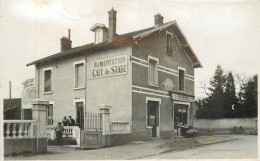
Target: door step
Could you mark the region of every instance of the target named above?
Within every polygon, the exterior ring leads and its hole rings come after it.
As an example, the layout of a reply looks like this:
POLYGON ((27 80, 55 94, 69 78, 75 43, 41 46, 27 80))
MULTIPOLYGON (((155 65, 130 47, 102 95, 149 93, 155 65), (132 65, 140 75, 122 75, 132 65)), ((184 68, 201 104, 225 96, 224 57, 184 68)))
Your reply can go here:
POLYGON ((151 138, 151 140, 159 140, 164 138, 162 137, 158 137, 154 138, 151 138))

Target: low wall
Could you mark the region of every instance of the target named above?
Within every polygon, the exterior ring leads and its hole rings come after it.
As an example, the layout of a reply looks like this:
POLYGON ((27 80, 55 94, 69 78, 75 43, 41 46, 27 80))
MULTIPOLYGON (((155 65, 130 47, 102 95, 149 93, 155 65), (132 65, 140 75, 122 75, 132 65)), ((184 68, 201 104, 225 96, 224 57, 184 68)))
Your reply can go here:
POLYGON ((47 151, 47 138, 38 138, 38 152, 37 151, 37 139, 35 138, 22 138, 18 139, 4 139, 4 155, 6 156, 10 155, 19 154, 27 152, 33 153, 46 153, 47 151))
POLYGON ((251 134, 256 134, 257 132, 257 118, 225 118, 221 119, 198 119, 194 120, 194 127, 196 127, 201 134, 232 134, 236 133, 251 134), (234 128, 236 127, 237 129, 234 128))

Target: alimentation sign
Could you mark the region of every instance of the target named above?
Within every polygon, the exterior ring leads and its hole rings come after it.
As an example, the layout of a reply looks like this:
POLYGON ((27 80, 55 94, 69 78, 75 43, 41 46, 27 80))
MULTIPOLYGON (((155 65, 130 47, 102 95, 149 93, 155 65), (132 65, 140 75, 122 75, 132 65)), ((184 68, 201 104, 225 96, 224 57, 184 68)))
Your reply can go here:
POLYGON ((92 78, 101 78, 111 76, 115 76, 125 74, 127 74, 127 55, 122 55, 124 56, 120 56, 103 59, 94 61, 92 65, 92 78))

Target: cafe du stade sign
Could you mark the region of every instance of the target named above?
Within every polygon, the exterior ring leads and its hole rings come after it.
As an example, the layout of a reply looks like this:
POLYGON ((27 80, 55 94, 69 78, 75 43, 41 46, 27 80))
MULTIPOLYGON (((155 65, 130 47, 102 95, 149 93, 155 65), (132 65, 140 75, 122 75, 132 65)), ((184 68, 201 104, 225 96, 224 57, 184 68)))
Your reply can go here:
POLYGON ((114 76, 125 74, 127 74, 127 55, 122 55, 124 56, 120 56, 103 59, 94 61, 92 65, 92 78, 101 78, 105 77, 114 76))

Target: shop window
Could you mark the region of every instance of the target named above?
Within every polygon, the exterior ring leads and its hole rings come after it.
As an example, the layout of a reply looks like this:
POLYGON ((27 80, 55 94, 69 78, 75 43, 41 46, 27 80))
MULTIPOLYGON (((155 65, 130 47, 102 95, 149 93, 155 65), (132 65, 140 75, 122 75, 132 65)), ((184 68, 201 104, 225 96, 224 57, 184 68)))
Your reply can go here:
POLYGON ((188 105, 176 104, 174 104, 175 108, 174 109, 174 126, 176 130, 177 126, 178 125, 187 125, 188 123, 188 105))
POLYGON ((185 70, 179 69, 179 91, 184 91, 184 80, 185 70))
POLYGON ((157 58, 149 58, 149 62, 148 77, 148 84, 152 86, 158 86, 158 63, 159 63, 157 58))
POLYGON ((49 126, 53 125, 53 104, 49 104, 47 108, 47 125, 49 126))
POLYGON ((52 88, 51 83, 51 77, 52 73, 51 69, 49 70, 44 70, 44 92, 51 92, 52 89, 50 88, 52 88))

